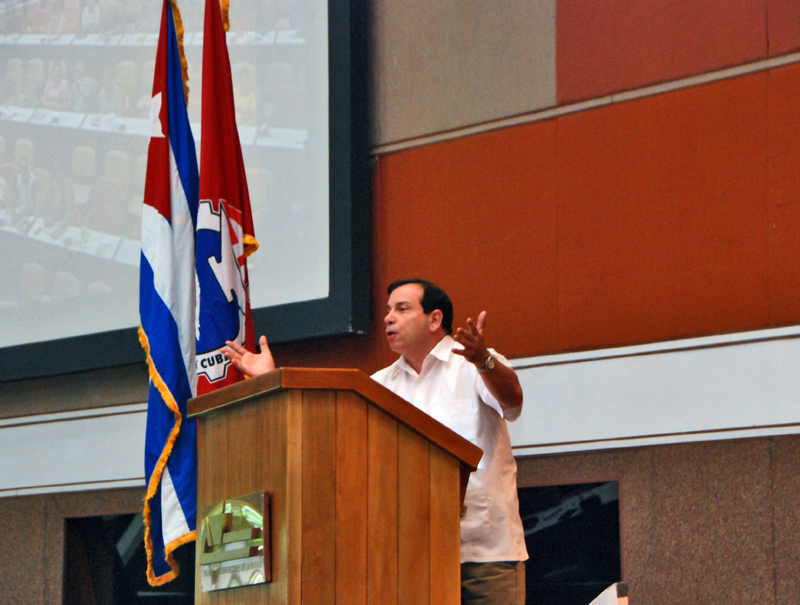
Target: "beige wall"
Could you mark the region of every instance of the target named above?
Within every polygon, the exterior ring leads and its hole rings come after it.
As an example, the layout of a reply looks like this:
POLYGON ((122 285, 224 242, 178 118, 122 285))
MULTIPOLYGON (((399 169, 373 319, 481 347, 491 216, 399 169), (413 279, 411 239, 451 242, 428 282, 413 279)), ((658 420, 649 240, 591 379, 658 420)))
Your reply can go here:
POLYGON ((377 146, 525 113, 554 105, 556 101, 555 46, 555 0, 438 0, 433 2, 424 0, 374 0, 370 59, 373 66, 373 102, 372 141, 377 146))

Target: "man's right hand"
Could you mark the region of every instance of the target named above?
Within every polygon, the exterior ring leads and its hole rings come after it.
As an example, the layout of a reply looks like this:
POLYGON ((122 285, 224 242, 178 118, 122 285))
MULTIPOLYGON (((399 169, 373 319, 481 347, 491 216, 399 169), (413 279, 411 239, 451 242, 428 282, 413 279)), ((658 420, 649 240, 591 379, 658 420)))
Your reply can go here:
POLYGON ((238 370, 249 376, 257 376, 275 369, 275 364, 265 336, 262 335, 259 340, 259 344, 262 352, 257 354, 249 351, 237 343, 230 341, 226 341, 226 347, 222 349, 223 354, 227 357, 238 370))

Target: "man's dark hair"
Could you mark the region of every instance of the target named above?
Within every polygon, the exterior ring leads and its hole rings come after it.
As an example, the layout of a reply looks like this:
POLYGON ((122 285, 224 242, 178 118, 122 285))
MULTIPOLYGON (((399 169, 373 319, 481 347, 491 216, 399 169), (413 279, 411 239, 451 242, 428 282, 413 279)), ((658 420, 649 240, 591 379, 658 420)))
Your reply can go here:
POLYGON ((419 284, 423 289, 423 295, 420 301, 425 314, 429 314, 434 310, 441 310, 442 314, 442 326, 447 335, 452 334, 453 310, 453 306, 451 301, 447 294, 438 286, 428 281, 419 279, 401 279, 390 284, 387 290, 389 296, 395 289, 408 284, 419 284))

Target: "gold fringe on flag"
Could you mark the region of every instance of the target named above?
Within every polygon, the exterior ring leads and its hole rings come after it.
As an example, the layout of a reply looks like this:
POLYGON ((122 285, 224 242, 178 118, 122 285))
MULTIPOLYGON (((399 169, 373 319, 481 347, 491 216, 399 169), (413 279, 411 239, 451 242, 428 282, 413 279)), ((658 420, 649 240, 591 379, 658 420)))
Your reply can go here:
POLYGON ((222 17, 224 31, 227 32, 229 31, 229 16, 228 18, 229 10, 229 0, 221 0, 220 2, 222 17))
POLYGON ((151 380, 161 395, 164 402, 175 416, 176 421, 152 474, 145 497, 143 513, 145 529, 145 542, 148 565, 147 570, 147 578, 150 585, 159 586, 169 582, 178 576, 179 566, 172 554, 180 545, 197 540, 195 530, 165 545, 165 559, 172 571, 157 578, 153 571, 153 557, 151 532, 150 501, 155 495, 169 457, 181 428, 182 418, 178 405, 169 389, 155 367, 150 352, 149 341, 141 325, 138 331, 140 343, 145 352, 151 380))
POLYGON ((244 251, 243 249, 244 257, 246 258, 256 251, 260 246, 259 242, 251 235, 244 235, 243 237, 244 251))
POLYGON ((188 81, 188 64, 185 56, 183 40, 184 36, 184 29, 179 8, 175 0, 168 0, 171 8, 176 29, 181 67, 185 101, 188 105, 189 92, 188 81))

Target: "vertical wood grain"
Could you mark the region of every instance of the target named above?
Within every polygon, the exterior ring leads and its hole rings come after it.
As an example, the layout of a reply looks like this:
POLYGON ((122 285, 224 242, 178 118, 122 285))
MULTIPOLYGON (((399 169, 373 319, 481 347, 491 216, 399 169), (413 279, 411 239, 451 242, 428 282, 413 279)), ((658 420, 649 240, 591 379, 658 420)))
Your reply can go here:
POLYGON ((203 507, 213 502, 214 492, 218 473, 217 466, 219 461, 209 455, 214 448, 220 448, 220 459, 224 460, 227 455, 227 434, 224 428, 223 416, 219 414, 211 414, 204 418, 198 432, 198 466, 197 523, 196 560, 195 603, 199 605, 211 602, 210 594, 202 592, 199 559, 203 546, 200 538, 203 507))
POLYGON ((336 531, 336 391, 316 391, 308 389, 303 392, 302 426, 303 439, 302 450, 303 469, 302 473, 303 543, 302 574, 302 602, 307 603, 332 604, 336 602, 336 560, 335 555, 336 531))
POLYGON ((262 591, 264 595, 262 601, 263 605, 269 605, 280 602, 277 595, 281 587, 279 583, 273 585, 275 579, 274 540, 272 533, 275 495, 281 491, 276 488, 284 482, 285 472, 285 467, 274 467, 269 453, 273 447, 282 447, 280 443, 273 443, 268 441, 273 425, 279 423, 280 413, 285 407, 286 395, 272 397, 272 405, 264 403, 265 408, 256 418, 257 430, 253 440, 247 445, 252 448, 253 456, 258 458, 257 464, 259 471, 252 476, 252 492, 261 491, 268 492, 269 504, 269 516, 265 515, 265 535, 269 536, 269 540, 265 542, 265 565, 268 565, 267 573, 271 579, 270 584, 262 591))
POLYGON ((199 467, 198 502, 200 506, 262 490, 270 492, 272 504, 272 583, 245 589, 201 593, 198 576, 196 603, 220 605, 299 605, 303 603, 378 605, 440 603, 457 605, 459 596, 459 547, 458 462, 354 393, 296 388, 203 416, 198 449, 199 467))
POLYGON ((336 603, 344 605, 366 605, 367 599, 367 403, 351 392, 339 392, 337 396, 336 413, 336 555, 337 564, 336 585, 336 603))
POLYGON ((217 595, 202 592, 200 568, 197 563, 203 547, 200 537, 200 525, 202 521, 202 511, 204 506, 217 502, 226 496, 219 494, 226 494, 228 487, 222 484, 227 480, 222 470, 228 465, 231 454, 228 447, 231 419, 227 414, 219 413, 212 413, 202 420, 198 438, 198 470, 197 519, 198 523, 196 549, 196 559, 195 602, 199 605, 212 602, 226 605, 230 602, 230 598, 223 594, 217 595))
POLYGON ((201 553, 200 528, 202 521, 202 509, 206 502, 209 479, 209 470, 212 463, 207 454, 207 448, 211 436, 209 432, 209 424, 213 422, 213 415, 209 415, 201 420, 198 425, 198 439, 197 443, 198 457, 198 473, 197 506, 196 516, 197 522, 195 568, 195 604, 200 605, 207 602, 202 592, 199 559, 201 553))
MULTIPOLYGON (((294 393, 281 393, 203 417, 198 442, 198 523, 202 522, 201 514, 203 506, 255 492, 266 491, 271 494, 272 508, 271 528, 273 532, 271 549, 273 582, 240 590, 228 590, 210 593, 201 593, 199 573, 196 578, 195 602, 199 605, 210 603, 217 605, 247 605, 255 601, 264 605, 288 603, 287 588, 290 578, 285 560, 287 555, 287 512, 291 507, 286 506, 287 432, 286 401, 295 396, 294 393)), ((198 557, 202 547, 198 526, 198 557)))
POLYGON ((460 473, 458 461, 436 446, 430 445, 430 525, 431 597, 430 602, 439 605, 460 605, 460 506, 459 491, 460 473))
POLYGON ((368 451, 367 510, 368 528, 367 561, 368 604, 373 605, 392 605, 398 603, 397 568, 397 553, 398 443, 397 422, 375 407, 370 407, 368 411, 368 451))
POLYGON ((285 444, 282 461, 286 469, 285 484, 285 510, 282 524, 285 534, 283 545, 286 550, 285 560, 286 594, 285 601, 276 602, 275 605, 285 602, 290 605, 299 605, 302 601, 302 572, 303 534, 302 482, 303 454, 302 412, 303 396, 302 391, 294 390, 289 392, 286 404, 286 420, 283 437, 285 444))
POLYGON ((288 522, 287 485, 287 405, 294 394, 290 392, 272 396, 258 405, 265 406, 257 442, 258 457, 262 459, 265 479, 263 485, 264 491, 268 491, 270 496, 270 546, 272 582, 268 584, 262 602, 266 605, 281 605, 289 602, 287 598, 287 588, 288 582, 286 532, 288 522))
POLYGON ((398 487, 398 585, 399 603, 430 603, 430 495, 431 491, 429 443, 417 434, 404 426, 398 428, 398 487))

